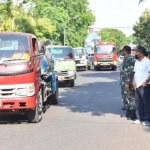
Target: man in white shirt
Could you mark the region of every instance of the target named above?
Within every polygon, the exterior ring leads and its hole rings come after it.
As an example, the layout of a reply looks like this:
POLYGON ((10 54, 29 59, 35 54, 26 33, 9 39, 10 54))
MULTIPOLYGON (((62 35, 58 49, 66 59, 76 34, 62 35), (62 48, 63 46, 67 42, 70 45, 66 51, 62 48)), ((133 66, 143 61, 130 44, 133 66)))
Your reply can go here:
POLYGON ((138 46, 137 49, 136 54, 138 58, 138 60, 136 60, 134 68, 134 75, 133 86, 135 90, 135 102, 136 116, 137 120, 132 123, 137 124, 143 123, 141 124, 145 126, 147 125, 150 125, 150 61, 149 59, 145 57, 146 53, 147 52, 145 48, 141 46, 138 46))

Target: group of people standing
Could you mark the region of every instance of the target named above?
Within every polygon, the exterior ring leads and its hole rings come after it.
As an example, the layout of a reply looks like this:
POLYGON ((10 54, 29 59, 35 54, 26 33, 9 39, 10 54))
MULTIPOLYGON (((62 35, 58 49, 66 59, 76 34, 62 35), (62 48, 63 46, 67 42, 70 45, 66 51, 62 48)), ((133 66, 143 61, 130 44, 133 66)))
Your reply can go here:
POLYGON ((126 110, 126 115, 127 119, 132 119, 134 124, 141 124, 144 126, 150 125, 150 61, 148 57, 148 53, 146 49, 142 46, 138 46, 136 49, 136 53, 135 58, 131 56, 131 47, 127 45, 123 47, 122 52, 124 56, 124 59, 122 65, 121 64, 120 79, 121 90, 122 100, 124 105, 125 106, 121 109, 126 110))

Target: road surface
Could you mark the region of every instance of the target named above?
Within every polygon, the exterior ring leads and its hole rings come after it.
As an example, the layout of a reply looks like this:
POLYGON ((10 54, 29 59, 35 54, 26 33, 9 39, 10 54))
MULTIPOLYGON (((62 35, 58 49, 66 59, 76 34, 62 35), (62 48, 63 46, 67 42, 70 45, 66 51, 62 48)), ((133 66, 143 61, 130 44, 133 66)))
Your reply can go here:
POLYGON ((0 150, 143 150, 150 150, 150 127, 144 127, 140 125, 133 125, 131 120, 127 120, 126 118, 121 118, 120 115, 124 113, 121 109, 122 105, 120 93, 119 80, 119 71, 109 71, 111 70, 96 71, 90 70, 92 71, 81 71, 77 72, 78 76, 77 77, 76 84, 74 88, 64 87, 59 87, 60 95, 59 104, 56 106, 52 106, 43 114, 43 118, 41 122, 37 124, 29 124, 24 120, 20 120, 20 116, 10 116, 12 117, 2 116, 0 118, 0 150))

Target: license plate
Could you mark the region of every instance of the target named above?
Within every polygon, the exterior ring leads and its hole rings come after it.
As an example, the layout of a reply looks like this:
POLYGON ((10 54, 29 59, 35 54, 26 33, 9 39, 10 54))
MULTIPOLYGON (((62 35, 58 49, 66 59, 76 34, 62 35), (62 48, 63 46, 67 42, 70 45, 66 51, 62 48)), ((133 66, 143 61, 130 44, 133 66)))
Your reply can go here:
POLYGON ((64 79, 64 77, 59 77, 59 79, 58 77, 59 81, 63 81, 64 79))
POLYGON ((108 63, 104 63, 101 65, 110 65, 108 63))

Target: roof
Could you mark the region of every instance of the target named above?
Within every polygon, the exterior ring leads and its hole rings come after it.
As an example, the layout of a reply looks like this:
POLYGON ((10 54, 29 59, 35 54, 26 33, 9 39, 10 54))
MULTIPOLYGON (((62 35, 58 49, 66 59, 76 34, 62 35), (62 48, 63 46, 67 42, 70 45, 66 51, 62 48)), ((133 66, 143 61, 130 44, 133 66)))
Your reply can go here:
POLYGON ((77 48, 72 48, 75 49, 85 49, 82 47, 75 47, 77 48))
POLYGON ((113 42, 101 42, 95 45, 111 45, 115 46, 117 45, 113 42))
POLYGON ((5 32, 0 32, 0 34, 20 34, 29 36, 29 35, 33 37, 33 38, 37 38, 36 37, 35 35, 30 33, 18 32, 7 31, 5 32))
POLYGON ((72 48, 71 46, 65 46, 57 45, 53 45, 51 46, 45 46, 48 47, 56 47, 61 48, 59 47, 64 47, 69 48, 67 47, 72 48))

